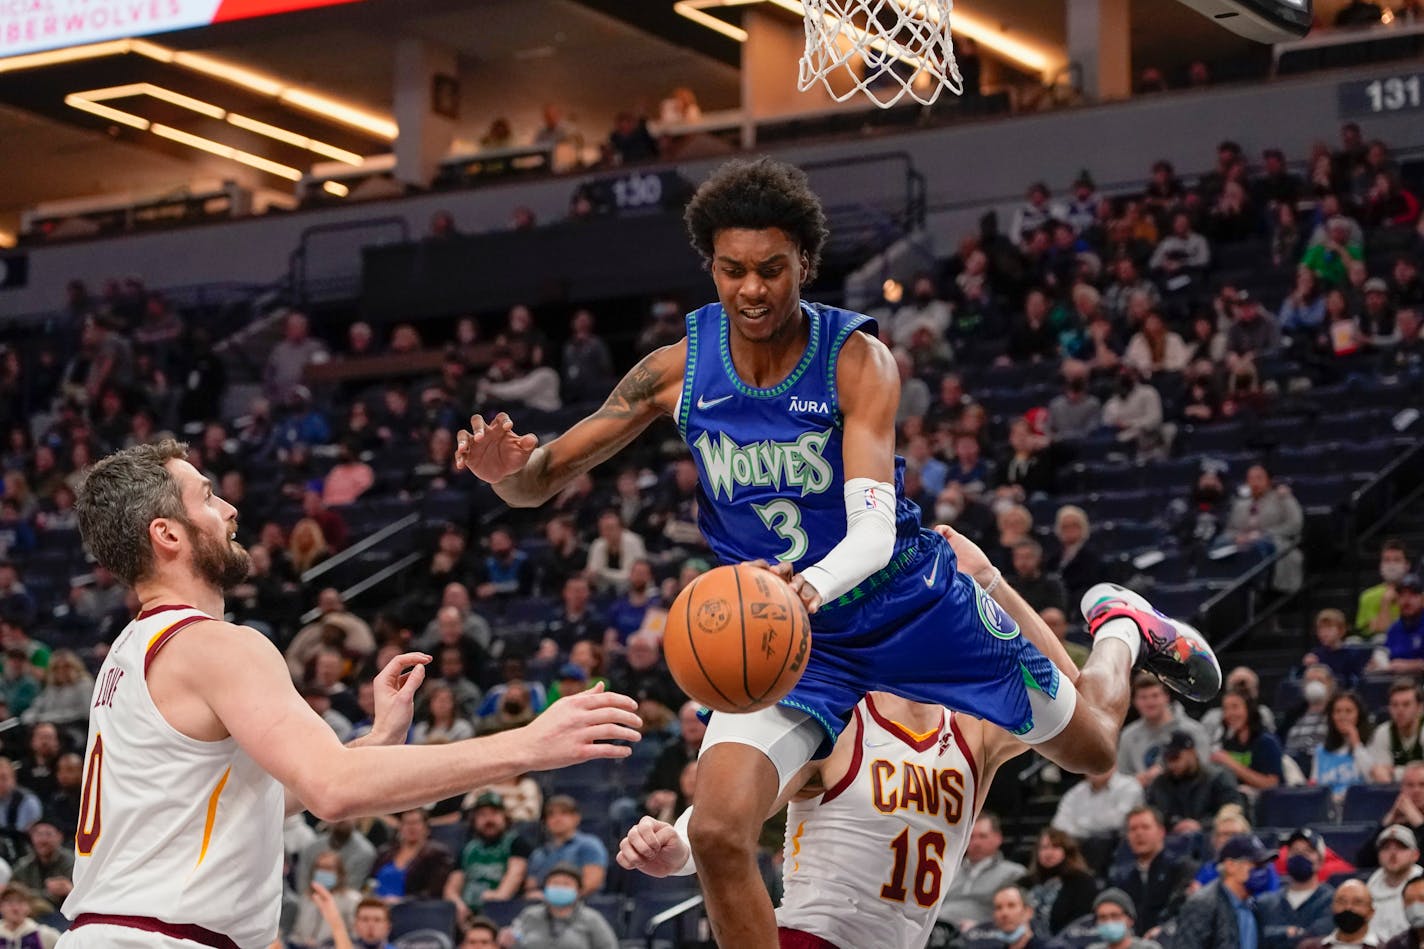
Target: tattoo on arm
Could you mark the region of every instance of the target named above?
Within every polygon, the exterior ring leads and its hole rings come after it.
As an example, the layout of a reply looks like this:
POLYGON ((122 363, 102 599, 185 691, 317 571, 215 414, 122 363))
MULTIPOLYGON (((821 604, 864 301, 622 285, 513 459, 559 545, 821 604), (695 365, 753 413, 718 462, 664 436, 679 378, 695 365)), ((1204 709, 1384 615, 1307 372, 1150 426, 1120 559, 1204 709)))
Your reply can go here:
POLYGON ((653 356, 649 355, 638 363, 618 384, 610 394, 604 404, 592 417, 616 419, 628 418, 641 412, 642 405, 656 396, 661 380, 660 374, 651 364, 653 356))

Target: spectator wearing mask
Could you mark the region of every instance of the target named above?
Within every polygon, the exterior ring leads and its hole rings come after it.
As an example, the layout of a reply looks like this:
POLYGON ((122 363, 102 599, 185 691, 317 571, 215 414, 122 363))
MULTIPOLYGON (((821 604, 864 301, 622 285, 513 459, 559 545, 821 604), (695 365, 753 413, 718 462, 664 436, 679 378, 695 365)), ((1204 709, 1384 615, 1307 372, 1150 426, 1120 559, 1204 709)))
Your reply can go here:
POLYGON ((1064 391, 1053 398, 1048 407, 1051 437, 1055 442, 1080 440, 1088 437, 1102 425, 1102 406, 1098 398, 1088 391, 1088 369, 1084 364, 1074 361, 1064 361, 1062 368, 1064 379, 1064 391))
POLYGON ((482 580, 475 588, 476 596, 482 600, 497 597, 508 597, 518 594, 527 594, 532 583, 531 568, 528 554, 517 547, 512 532, 503 526, 490 531, 487 541, 487 554, 481 563, 482 580))
POLYGON ((1370 783, 1370 777, 1378 763, 1368 748, 1373 732, 1369 717, 1359 696, 1352 692, 1341 692, 1332 699, 1327 708, 1328 726, 1325 741, 1315 749, 1310 780, 1312 784, 1329 787, 1337 799, 1341 799, 1350 786, 1370 783))
POLYGON ((1261 926, 1261 949, 1290 949, 1304 938, 1326 936, 1332 929, 1334 887, 1319 881, 1319 874, 1325 851, 1324 839, 1308 828, 1300 828, 1291 835, 1286 844, 1285 853, 1286 887, 1262 896, 1259 902, 1259 919, 1261 926))
POLYGON ((1164 769, 1146 790, 1147 803, 1161 813, 1174 832, 1186 833, 1200 830, 1211 823, 1212 817, 1223 807, 1234 804, 1239 806, 1245 804, 1237 783, 1231 774, 1215 763, 1201 763, 1193 737, 1185 731, 1175 731, 1163 750, 1164 769))
POLYGON ((1286 725, 1285 739, 1282 750, 1307 769, 1309 758, 1315 747, 1324 741, 1328 727, 1326 709, 1336 690, 1336 680, 1329 666, 1320 664, 1305 667, 1301 689, 1304 705, 1286 725))
POLYGON ((1402 823, 1385 828, 1376 838, 1379 866, 1366 882, 1374 906, 1373 931, 1382 940, 1388 940, 1410 928, 1404 912, 1403 892, 1406 883, 1424 875, 1424 867, 1419 866, 1420 851, 1413 831, 1402 823))
POLYGON ((1099 941, 1088 943, 1088 949, 1162 949, 1155 941, 1139 938, 1134 935, 1136 924, 1136 908, 1130 897, 1119 889, 1110 888, 1097 895, 1093 905, 1093 914, 1096 934, 1099 941))
POLYGON ((1125 366, 1118 373, 1116 390, 1103 406, 1102 423, 1116 432, 1119 443, 1135 445, 1139 458, 1154 457, 1162 453, 1166 447, 1161 396, 1154 387, 1142 383, 1136 370, 1125 366))
POLYGON ((536 892, 543 898, 539 904, 527 907, 516 917, 510 928, 517 945, 524 949, 618 949, 619 943, 615 933, 603 916, 583 903, 582 897, 593 891, 581 884, 581 875, 578 866, 562 863, 549 869, 541 880, 542 888, 536 892))
POLYGON ((1065 792, 1052 819, 1051 825, 1082 841, 1089 838, 1110 836, 1115 839, 1125 825, 1128 813, 1144 804, 1144 791, 1136 780, 1114 769, 1108 771, 1087 775, 1065 792))
POLYGON ((921 326, 929 328, 934 339, 943 339, 947 334, 954 316, 950 304, 939 298, 932 276, 921 273, 914 278, 910 295, 895 312, 889 340, 895 348, 911 349, 916 332, 921 326))
POLYGON ((950 480, 934 501, 934 521, 952 526, 955 530, 981 545, 988 543, 995 530, 995 516, 988 507, 977 499, 969 497, 960 483, 950 480))
POLYGON ((579 892, 585 896, 598 892, 603 888, 608 866, 608 849, 596 836, 580 831, 581 811, 577 801, 568 795, 554 795, 546 802, 544 812, 545 843, 534 850, 530 856, 526 884, 526 898, 538 898, 542 881, 558 866, 572 867, 579 892))
POLYGON ((1025 891, 1019 885, 1011 884, 1002 887, 992 895, 992 918, 989 923, 973 930, 969 937, 971 941, 977 941, 981 937, 1012 949, 1040 949, 1048 944, 1033 931, 1034 910, 1025 891))
POLYGON ((1130 862, 1114 865, 1109 874, 1109 883, 1127 894, 1139 911, 1136 919, 1137 933, 1150 938, 1159 925, 1177 914, 1192 878, 1195 867, 1185 856, 1172 856, 1165 851, 1166 828, 1161 813, 1148 805, 1129 812, 1125 834, 1131 856, 1130 862))
POLYGON ((40 924, 31 917, 33 903, 31 890, 19 882, 9 882, 0 893, 0 945, 22 949, 54 949, 60 937, 60 933, 51 927, 40 924))
POLYGON ((336 852, 341 861, 344 875, 347 880, 364 882, 368 878, 376 856, 376 850, 369 840, 356 826, 354 821, 337 821, 318 828, 318 832, 314 840, 298 854, 296 879, 299 887, 306 887, 314 878, 314 869, 317 858, 328 850, 336 852))
POLYGON ((1370 777, 1378 783, 1393 783, 1402 779, 1405 767, 1414 762, 1424 761, 1424 751, 1421 747, 1421 726, 1424 722, 1424 705, 1421 701, 1420 688, 1414 679, 1400 678, 1391 685, 1388 696, 1388 722, 1377 725, 1369 744, 1369 751, 1376 763, 1370 777))
POLYGON ((1261 924, 1251 885, 1256 870, 1273 859, 1274 855, 1254 836, 1244 834, 1230 838, 1218 855, 1219 878, 1186 901, 1182 908, 1174 945, 1183 949, 1244 949, 1261 944, 1261 924))
POLYGON ((470 816, 471 838, 460 854, 459 865, 447 882, 445 897, 461 909, 460 916, 466 920, 472 911, 478 913, 486 902, 514 899, 520 894, 532 849, 523 836, 513 829, 502 797, 497 792, 483 791, 476 798, 470 816))
POLYGON ((1401 540, 1394 537, 1385 540, 1381 546, 1379 565, 1380 583, 1367 588, 1359 594, 1355 620, 1355 631, 1362 635, 1371 636, 1384 634, 1399 616, 1398 595, 1398 584, 1410 571, 1407 545, 1401 540))
POLYGON ((1139 674, 1132 682, 1132 703, 1140 718, 1124 728, 1119 741, 1118 756, 1118 770, 1127 775, 1136 777, 1140 785, 1147 789, 1164 770, 1163 750, 1177 732, 1183 732, 1189 737, 1202 765, 1208 764, 1209 738, 1198 722, 1192 719, 1172 700, 1160 680, 1149 674, 1139 674))
POLYGON ((1333 949, 1337 947, 1378 947, 1386 943, 1371 926, 1375 915, 1373 900, 1366 885, 1358 880, 1347 880, 1337 888, 1332 901, 1332 922, 1335 928, 1326 936, 1307 939, 1297 944, 1297 949, 1333 949))
POLYGON ((1097 892, 1097 884, 1087 866, 1078 842, 1061 830, 1050 827, 1040 833, 1028 871, 1019 881, 1033 910, 1033 927, 1038 933, 1055 934, 1080 917, 1091 911, 1093 899, 1097 892))
POLYGON ((1417 573, 1410 573, 1401 578, 1397 586, 1399 616, 1385 633, 1385 648, 1389 657, 1386 670, 1394 673, 1417 675, 1424 671, 1424 579, 1417 573))
MULTIPOLYGON (((1385 945, 1385 949, 1420 949, 1424 944, 1424 878, 1416 878, 1405 885, 1403 896, 1405 917, 1409 925, 1408 929, 1390 939, 1385 945)), ((1424 20, 1424 7, 1419 10, 1420 18, 1424 20)))
MULTIPOLYGON (((976 820, 971 830, 963 865, 949 887, 939 913, 939 919, 961 928, 989 922, 995 915, 995 901, 998 890, 1025 875, 1026 868, 1006 858, 1002 852, 1003 836, 998 816, 984 811, 976 820)), ((1025 923, 1032 914, 1025 908, 1025 923)))
POLYGON ((333 936, 332 928, 326 921, 322 912, 317 886, 324 888, 346 926, 354 928, 356 910, 362 899, 360 891, 349 885, 340 855, 333 851, 327 850, 318 855, 314 864, 311 882, 301 897, 294 922, 287 936, 288 945, 297 949, 317 949, 333 936))

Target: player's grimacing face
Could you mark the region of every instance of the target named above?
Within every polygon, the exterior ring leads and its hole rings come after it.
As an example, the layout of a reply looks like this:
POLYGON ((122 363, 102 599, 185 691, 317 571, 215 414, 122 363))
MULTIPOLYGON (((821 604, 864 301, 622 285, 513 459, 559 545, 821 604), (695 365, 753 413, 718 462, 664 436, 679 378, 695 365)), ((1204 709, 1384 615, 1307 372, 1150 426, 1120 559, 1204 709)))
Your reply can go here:
POLYGON ((783 338, 795 328, 800 289, 806 267, 805 257, 790 235, 778 228, 751 229, 725 228, 715 234, 713 244, 714 253, 711 268, 719 299, 739 335, 751 342, 770 342, 783 338))

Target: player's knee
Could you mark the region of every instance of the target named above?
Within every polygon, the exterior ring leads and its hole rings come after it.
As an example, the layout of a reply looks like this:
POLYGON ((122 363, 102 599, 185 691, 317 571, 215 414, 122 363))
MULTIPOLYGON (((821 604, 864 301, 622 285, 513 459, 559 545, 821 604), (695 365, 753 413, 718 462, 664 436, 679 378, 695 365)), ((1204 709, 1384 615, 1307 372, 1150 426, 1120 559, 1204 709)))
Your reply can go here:
POLYGON ((688 829, 689 842, 698 863, 704 866, 724 866, 755 858, 757 836, 760 828, 741 818, 733 811, 720 812, 715 808, 709 807, 705 809, 700 805, 694 809, 688 829))

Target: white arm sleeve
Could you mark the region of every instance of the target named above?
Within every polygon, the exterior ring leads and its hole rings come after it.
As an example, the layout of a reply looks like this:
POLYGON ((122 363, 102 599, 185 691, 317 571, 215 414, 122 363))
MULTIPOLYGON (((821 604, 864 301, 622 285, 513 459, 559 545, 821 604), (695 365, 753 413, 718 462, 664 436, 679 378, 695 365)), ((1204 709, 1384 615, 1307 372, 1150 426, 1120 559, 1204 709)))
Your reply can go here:
POLYGON ((673 826, 674 830, 682 842, 687 848, 688 857, 683 866, 670 875, 681 876, 691 875, 697 872, 689 840, 688 829, 694 807, 689 807, 678 817, 673 826))
POLYGON ((844 489, 847 518, 847 534, 821 561, 803 570, 801 575, 820 594, 822 603, 826 604, 840 597, 889 563, 894 548, 896 495, 892 484, 874 481, 868 478, 854 478, 846 481, 844 489))

